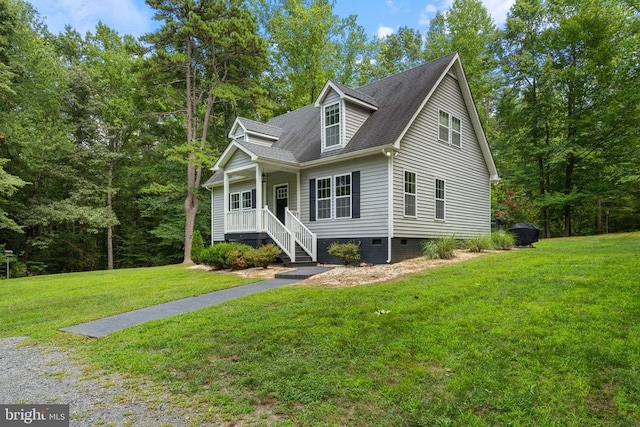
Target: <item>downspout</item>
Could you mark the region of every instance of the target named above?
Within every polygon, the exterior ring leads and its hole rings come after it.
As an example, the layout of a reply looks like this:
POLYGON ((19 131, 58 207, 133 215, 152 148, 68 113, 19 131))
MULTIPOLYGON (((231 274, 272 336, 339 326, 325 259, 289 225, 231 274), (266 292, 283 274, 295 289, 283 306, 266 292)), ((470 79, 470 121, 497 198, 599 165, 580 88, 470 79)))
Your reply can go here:
POLYGON ((214 243, 214 195, 214 191, 212 187, 208 188, 211 194, 211 206, 210 210, 211 218, 210 223, 211 221, 210 228, 211 231, 210 242, 211 247, 214 243))
POLYGON ((385 154, 388 158, 388 240, 388 255, 387 264, 391 264, 392 254, 392 240, 394 232, 393 231, 393 224, 394 226, 393 217, 394 194, 393 175, 393 159, 396 155, 390 150, 385 152, 385 154))

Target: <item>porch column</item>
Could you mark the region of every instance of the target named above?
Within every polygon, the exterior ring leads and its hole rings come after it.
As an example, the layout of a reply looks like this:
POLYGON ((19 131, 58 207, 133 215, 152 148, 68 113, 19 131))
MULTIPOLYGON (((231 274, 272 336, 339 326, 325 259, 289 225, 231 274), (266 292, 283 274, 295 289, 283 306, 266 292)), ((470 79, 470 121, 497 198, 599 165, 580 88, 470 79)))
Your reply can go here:
POLYGON ((296 192, 297 198, 296 196, 297 202, 297 211, 299 215, 301 211, 301 194, 300 175, 300 170, 296 171, 296 180, 297 194, 296 192))
POLYGON ((225 235, 227 232, 227 214, 229 211, 229 177, 226 171, 223 170, 224 184, 223 190, 224 210, 224 223, 223 221, 224 226, 224 230, 223 231, 225 235))
POLYGON ((263 201, 262 190, 262 173, 263 167, 258 162, 255 166, 255 174, 256 196, 256 224, 257 232, 263 232, 262 221, 262 211, 264 207, 263 201))

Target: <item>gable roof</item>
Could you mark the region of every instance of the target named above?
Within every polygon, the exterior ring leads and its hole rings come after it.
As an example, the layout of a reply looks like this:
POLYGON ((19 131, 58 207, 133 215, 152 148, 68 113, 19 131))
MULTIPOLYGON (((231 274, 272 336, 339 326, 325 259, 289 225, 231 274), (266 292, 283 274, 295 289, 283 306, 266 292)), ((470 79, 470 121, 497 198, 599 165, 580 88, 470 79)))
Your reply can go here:
MULTIPOLYGON (((266 124, 270 129, 281 129, 280 137, 269 148, 279 151, 262 152, 260 157, 300 164, 308 163, 336 157, 340 158, 360 151, 393 146, 399 148, 399 142, 445 75, 454 67, 468 111, 492 180, 498 180, 497 172, 457 53, 453 53, 409 70, 388 77, 356 89, 351 89, 344 85, 331 81, 327 82, 315 105, 310 105, 270 119, 266 124), (330 89, 373 110, 368 118, 356 132, 345 147, 325 153, 321 153, 321 109, 317 108, 330 89)), ((243 148, 255 153, 261 149, 242 142, 243 148)), ((216 164, 216 169, 225 163, 223 155, 216 164)), ((260 122, 248 121, 250 126, 260 122)))
POLYGON ((314 105, 320 107, 326 96, 332 88, 339 95, 341 99, 345 99, 357 104, 361 105, 371 110, 375 110, 379 107, 376 99, 358 90, 355 90, 345 85, 336 82, 330 79, 325 85, 314 105))
POLYGON ((249 119, 242 117, 237 117, 229 133, 228 137, 233 139, 238 126, 242 127, 246 133, 253 134, 275 140, 280 137, 282 130, 280 128, 249 119))

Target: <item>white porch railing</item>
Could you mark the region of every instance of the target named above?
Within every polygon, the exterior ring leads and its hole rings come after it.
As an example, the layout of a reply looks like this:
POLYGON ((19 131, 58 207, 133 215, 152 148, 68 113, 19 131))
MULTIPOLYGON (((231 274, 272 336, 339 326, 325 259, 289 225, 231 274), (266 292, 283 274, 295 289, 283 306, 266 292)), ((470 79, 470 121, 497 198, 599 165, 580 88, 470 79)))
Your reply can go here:
POLYGON ((253 231, 257 231, 256 223, 256 209, 249 210, 245 210, 228 212, 226 216, 226 226, 225 228, 226 232, 236 232, 253 231))
POLYGON ((309 254, 313 262, 317 262, 317 236, 306 227, 299 219, 299 213, 285 208, 285 224, 283 225, 277 217, 265 206, 260 213, 257 209, 234 211, 226 213, 225 233, 265 231, 274 241, 290 258, 291 262, 295 262, 295 243, 297 242, 303 250, 309 254), (257 230, 257 213, 262 215, 262 230, 257 230))
POLYGON ((285 225, 287 229, 291 231, 295 240, 311 257, 313 262, 317 262, 317 236, 306 227, 299 219, 299 213, 295 211, 291 211, 287 208, 285 208, 285 225))
POLYGON ((263 210, 263 226, 266 232, 289 257, 292 263, 295 262, 295 240, 292 232, 286 228, 270 210, 266 206, 263 210))

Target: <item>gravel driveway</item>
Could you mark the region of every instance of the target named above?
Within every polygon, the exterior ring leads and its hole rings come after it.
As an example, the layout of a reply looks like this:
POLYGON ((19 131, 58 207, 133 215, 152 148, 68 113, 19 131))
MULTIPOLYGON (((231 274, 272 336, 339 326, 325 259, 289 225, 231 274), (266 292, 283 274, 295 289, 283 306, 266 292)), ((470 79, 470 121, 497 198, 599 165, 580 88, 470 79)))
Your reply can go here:
POLYGON ((99 375, 86 371, 74 355, 58 349, 28 344, 28 337, 0 338, 0 404, 69 404, 71 415, 70 427, 91 426, 187 426, 187 418, 177 413, 166 403, 167 399, 154 393, 152 399, 144 400, 139 397, 144 394, 144 387, 136 391, 124 386, 122 378, 115 374, 99 375))

